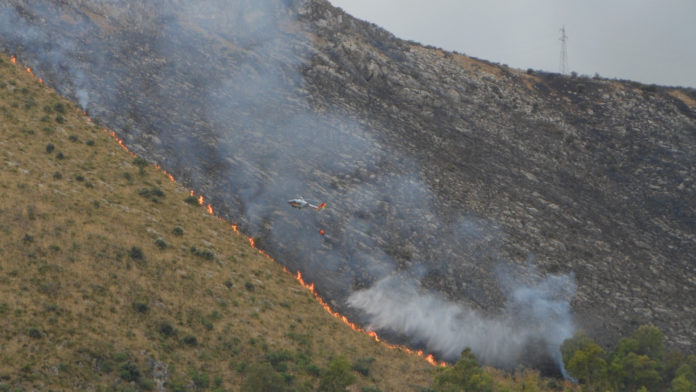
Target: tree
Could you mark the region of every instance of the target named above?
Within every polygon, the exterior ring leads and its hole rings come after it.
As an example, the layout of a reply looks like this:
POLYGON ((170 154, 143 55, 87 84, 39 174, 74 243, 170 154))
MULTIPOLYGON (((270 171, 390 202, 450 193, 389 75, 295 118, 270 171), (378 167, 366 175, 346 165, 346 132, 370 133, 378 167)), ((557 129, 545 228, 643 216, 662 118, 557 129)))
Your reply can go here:
POLYGON ((587 386, 589 391, 604 390, 607 383, 607 363, 605 359, 605 350, 601 347, 591 338, 586 336, 584 332, 580 331, 571 338, 566 340, 563 344, 561 348, 565 366, 571 376, 587 386))
POLYGON ((676 370, 675 375, 671 383, 672 389, 673 392, 696 392, 696 356, 692 355, 687 358, 684 358, 682 365, 676 370))
POLYGON ((611 364, 611 372, 619 390, 630 391, 635 391, 642 387, 646 387, 653 391, 658 387, 662 380, 659 370, 659 366, 657 361, 651 359, 646 355, 641 355, 631 352, 628 355, 615 357, 611 364))
POLYGON ((462 353, 460 358, 454 366, 438 369, 438 373, 435 377, 434 382, 434 389, 438 392, 458 392, 464 390, 468 392, 489 392, 493 390, 493 382, 491 377, 484 373, 477 359, 470 349, 466 348, 462 353))
POLYGON ((664 359, 663 335, 657 327, 650 325, 644 325, 637 329, 630 338, 621 338, 615 351, 612 355, 610 363, 610 371, 612 380, 618 389, 633 391, 644 386, 651 390, 659 387, 663 380, 661 373, 664 368, 663 357, 664 359))
POLYGON ((334 357, 326 369, 322 373, 320 380, 319 391, 328 391, 332 392, 337 391, 345 391, 346 387, 354 383, 356 378, 354 374, 351 373, 351 366, 349 361, 343 356, 334 357))

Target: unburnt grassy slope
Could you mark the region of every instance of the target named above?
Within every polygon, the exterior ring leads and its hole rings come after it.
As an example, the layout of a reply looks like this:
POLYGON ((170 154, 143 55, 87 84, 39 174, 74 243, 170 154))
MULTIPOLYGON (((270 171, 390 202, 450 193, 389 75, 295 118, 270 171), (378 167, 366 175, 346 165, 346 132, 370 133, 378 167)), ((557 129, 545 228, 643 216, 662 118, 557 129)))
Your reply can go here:
MULTIPOLYGON (((653 323, 663 331, 669 346, 693 353, 696 339, 696 238, 696 114, 694 89, 665 88, 629 82, 524 72, 401 40, 376 26, 359 21, 322 0, 206 2, 159 1, 131 3, 12 0, 0 9, 5 20, 0 46, 35 68, 46 81, 116 131, 137 152, 166 168, 188 186, 201 190, 223 216, 232 218, 291 270, 300 269, 336 307, 360 322, 371 323, 370 309, 348 306, 351 295, 377 286, 378 282, 400 276, 465 313, 470 311, 543 328, 549 319, 530 317, 533 311, 506 313, 514 287, 558 275, 572 277, 578 288, 569 299, 576 324, 604 343, 612 343, 641 324, 653 323), (321 215, 290 210, 284 202, 297 194, 330 203, 321 215), (524 269, 532 260, 537 269, 524 269)), ((421 345, 444 334, 426 322, 396 338, 421 345)), ((444 330, 471 331, 454 316, 444 330)), ((405 322, 396 322, 383 329, 400 331, 405 322)), ((388 297, 399 301, 398 289, 388 297)), ((395 319, 413 321, 409 314, 395 319)), ((503 352, 503 361, 515 357, 503 352)))
POLYGON ((190 191, 173 182, 161 171, 143 163, 121 148, 105 129, 90 122, 77 107, 40 84, 37 79, 3 55, 0 59, 0 353, 0 388, 35 390, 89 390, 110 389, 179 390, 190 385, 236 391, 259 363, 273 364, 281 384, 300 390, 318 385, 319 375, 332 357, 343 355, 353 364, 358 363, 367 375, 356 372, 356 386, 378 387, 384 390, 417 390, 430 385, 434 368, 420 358, 382 346, 366 335, 355 332, 324 311, 311 294, 280 266, 249 246, 247 238, 235 232, 229 223, 208 214, 204 207, 186 201, 190 191))

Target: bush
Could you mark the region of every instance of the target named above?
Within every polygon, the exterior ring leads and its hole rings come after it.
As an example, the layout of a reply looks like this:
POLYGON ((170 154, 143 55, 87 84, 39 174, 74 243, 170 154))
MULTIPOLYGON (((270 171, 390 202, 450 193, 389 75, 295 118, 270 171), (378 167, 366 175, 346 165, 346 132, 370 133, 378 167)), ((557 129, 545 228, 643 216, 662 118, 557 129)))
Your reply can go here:
POLYGON ((247 376, 241 386, 241 392, 282 392, 286 390, 284 378, 274 370, 270 364, 266 362, 252 364, 247 371, 247 376))
POLYGON ((369 357, 367 358, 360 358, 355 361, 352 366, 352 369, 358 373, 364 376, 368 376, 369 374, 369 368, 371 364, 375 361, 375 357, 369 357))
MULTIPOLYGON (((65 106, 61 103, 59 102, 54 105, 53 109, 57 112, 61 114, 65 114, 66 112, 65 106)), ((47 108, 44 108, 44 112, 45 110, 48 114, 50 112, 45 109, 47 108)))
POLYGON ((176 334, 176 330, 174 328, 170 323, 166 322, 163 322, 159 324, 158 328, 158 332, 164 336, 169 337, 170 337, 176 334))
POLYGON ((135 311, 139 313, 145 313, 149 310, 149 306, 148 304, 144 302, 136 301, 137 302, 133 302, 132 306, 135 311))
POLYGON ((194 246, 193 245, 190 249, 191 253, 199 257, 201 257, 207 260, 212 261, 214 258, 214 253, 211 251, 206 249, 200 250, 202 249, 198 249, 194 246))
POLYGON ((462 390, 474 392, 491 392, 493 389, 493 382, 491 377, 484 373, 477 359, 470 349, 466 348, 462 353, 460 358, 454 366, 443 368, 439 368, 434 380, 434 387, 435 391, 440 392, 460 391, 462 390))
POLYGON ((197 338, 195 336, 191 335, 186 335, 182 340, 182 342, 190 346, 197 346, 198 344, 197 338))
POLYGON ((133 161, 134 164, 138 167, 142 169, 146 167, 148 164, 147 160, 141 157, 136 157, 133 161))
POLYGON ((134 246, 129 250, 128 254, 130 258, 134 260, 139 261, 144 259, 144 254, 141 248, 134 246))
POLYGON ((192 380, 196 387, 201 388, 208 388, 209 384, 209 378, 207 373, 205 372, 197 373, 199 372, 193 372, 191 376, 192 380))
POLYGON ((50 143, 46 145, 46 152, 48 153, 52 153, 54 151, 55 147, 52 143, 50 143))
POLYGON ((189 195, 183 200, 187 203, 196 206, 200 206, 200 205, 197 198, 195 196, 189 195))
POLYGON ((140 378, 141 374, 139 370, 135 364, 129 360, 125 363, 121 365, 120 369, 120 373, 119 375, 123 380, 128 381, 136 381, 140 378))
POLYGON ((347 387, 355 382, 355 375, 351 373, 351 368, 350 364, 346 358, 342 356, 338 356, 332 359, 327 368, 322 373, 320 378, 319 391, 344 391, 347 387))
POLYGON ((30 337, 36 339, 40 339, 42 336, 41 332, 36 328, 30 328, 29 330, 28 328, 27 335, 30 337))
POLYGON ((183 236, 184 232, 182 228, 178 226, 172 230, 172 233, 177 236, 183 236))
POLYGON ((156 246, 160 248, 160 249, 164 249, 167 248, 167 243, 161 238, 157 238, 155 241, 156 246))

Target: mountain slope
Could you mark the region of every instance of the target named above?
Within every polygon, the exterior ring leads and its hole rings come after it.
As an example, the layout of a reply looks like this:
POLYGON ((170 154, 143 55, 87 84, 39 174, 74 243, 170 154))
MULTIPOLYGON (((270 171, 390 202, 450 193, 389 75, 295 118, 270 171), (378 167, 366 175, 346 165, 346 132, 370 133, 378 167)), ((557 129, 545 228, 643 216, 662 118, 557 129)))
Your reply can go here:
POLYGON ((355 19, 323 0, 203 2, 157 1, 134 4, 122 2, 13 0, 0 8, 0 46, 31 66, 49 83, 119 134, 131 149, 166 168, 185 184, 201 191, 221 215, 233 219, 290 270, 301 270, 336 309, 398 341, 425 348, 451 360, 468 345, 486 362, 513 368, 520 362, 559 361, 558 344, 581 327, 606 345, 642 324, 653 323, 662 329, 670 346, 692 353, 696 338, 694 298, 696 294, 695 229, 696 116, 694 90, 641 85, 636 83, 520 71, 400 40, 378 27, 355 19), (330 208, 318 215, 288 209, 284 201, 297 195, 327 202, 330 208))
POLYGON ((273 364, 269 372, 280 378, 281 384, 303 391, 316 385, 332 357, 343 355, 356 367, 357 386, 396 390, 419 390, 430 385, 434 367, 417 356, 383 346, 328 314, 291 274, 249 245, 248 239, 234 230, 230 224, 209 214, 181 185, 172 182, 166 174, 127 152, 102 128, 92 122, 74 105, 38 83, 35 77, 0 55, 0 165, 0 193, 3 201, 0 211, 0 389, 19 390, 132 390, 181 390, 194 384, 198 389, 237 390, 264 363, 273 364))

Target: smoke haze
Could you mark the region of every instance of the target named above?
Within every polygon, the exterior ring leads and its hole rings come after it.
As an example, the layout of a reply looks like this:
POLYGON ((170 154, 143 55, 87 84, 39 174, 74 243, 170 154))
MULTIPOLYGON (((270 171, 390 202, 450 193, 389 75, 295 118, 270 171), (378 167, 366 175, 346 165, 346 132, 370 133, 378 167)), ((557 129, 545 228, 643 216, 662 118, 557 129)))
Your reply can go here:
POLYGON ((84 1, 72 6, 36 0, 27 11, 6 4, 0 7, 0 32, 3 50, 16 53, 62 94, 73 97, 80 106, 119 134, 134 151, 161 165, 187 186, 202 192, 222 216, 239 223, 245 232, 260 239, 262 247, 291 270, 302 270, 305 277, 340 310, 364 320, 373 330, 394 332, 400 339, 453 361, 468 346, 485 362, 513 368, 532 344, 542 344, 549 355, 557 360, 559 344, 574 331, 569 304, 575 288, 572 275, 537 277, 532 268, 500 273, 485 266, 507 264, 497 254, 501 234, 494 224, 476 216, 437 210, 432 192, 407 152, 384 145, 377 130, 340 110, 313 103, 301 70, 317 54, 308 40, 289 33, 304 26, 295 17, 308 14, 308 1, 205 1, 195 2, 161 1, 132 5, 122 1, 84 1), (285 201, 297 196, 329 204, 324 212, 292 210, 285 201), (110 14, 121 30, 105 33, 100 20, 90 19, 84 10, 110 14), (441 280, 452 280, 465 300, 452 301, 436 290, 441 280), (40 31, 32 23, 33 18, 45 18, 49 26, 40 31), (502 303, 504 310, 491 316, 482 310, 502 303), (468 258, 457 257, 445 249, 456 248, 468 258), (71 15, 76 23, 61 21, 59 14, 71 15), (499 288, 487 287, 485 281, 498 281, 499 288))

